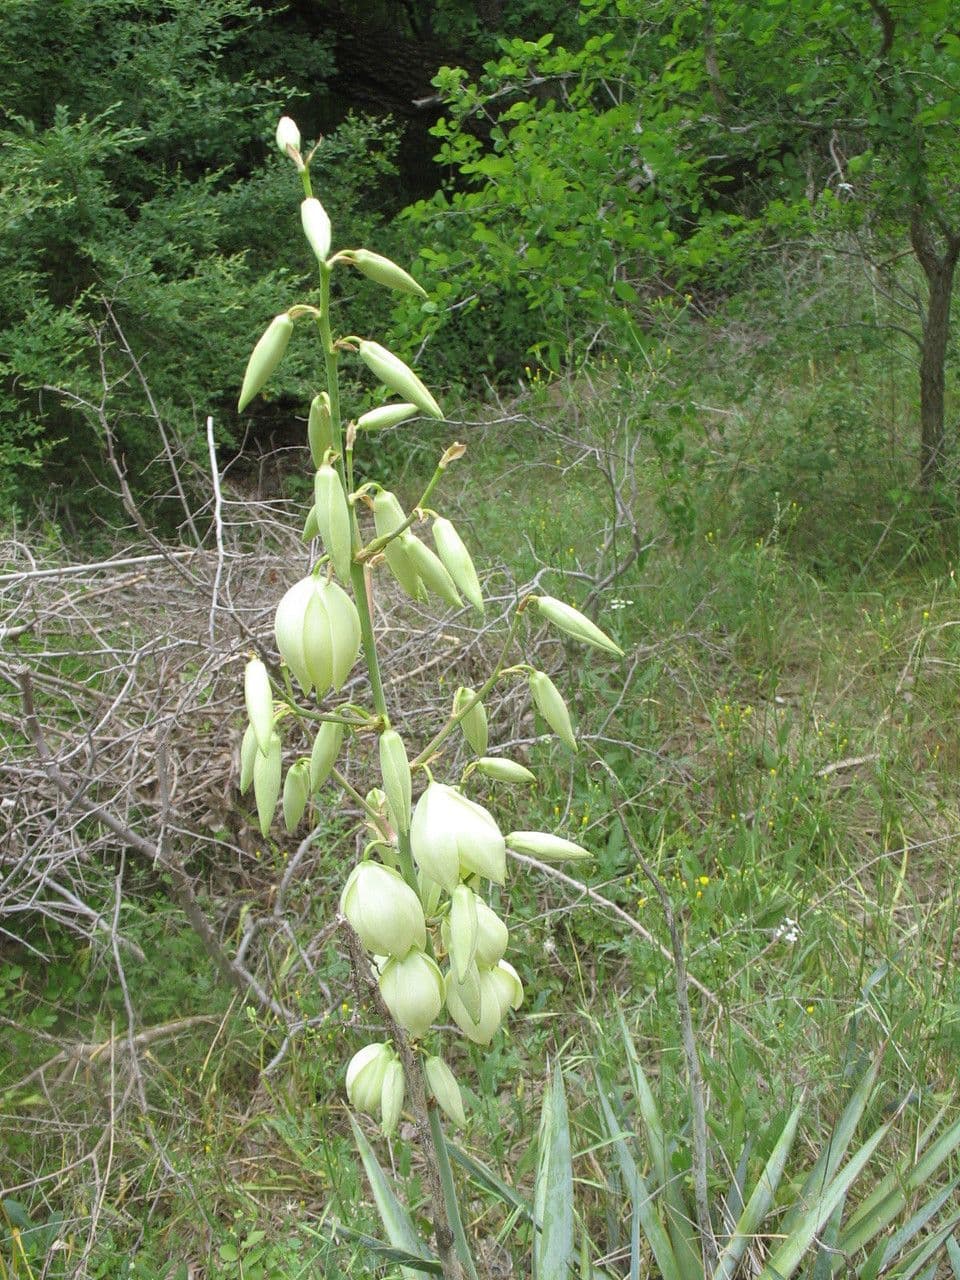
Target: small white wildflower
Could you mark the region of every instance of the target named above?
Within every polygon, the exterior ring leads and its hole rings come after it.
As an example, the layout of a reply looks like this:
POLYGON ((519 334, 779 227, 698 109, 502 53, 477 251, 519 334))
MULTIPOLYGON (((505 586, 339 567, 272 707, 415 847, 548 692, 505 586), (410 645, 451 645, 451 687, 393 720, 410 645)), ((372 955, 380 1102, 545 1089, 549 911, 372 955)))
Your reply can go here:
POLYGON ((773 942, 782 942, 791 945, 797 942, 800 936, 800 929, 799 922, 791 917, 785 916, 783 922, 777 926, 773 933, 773 942))

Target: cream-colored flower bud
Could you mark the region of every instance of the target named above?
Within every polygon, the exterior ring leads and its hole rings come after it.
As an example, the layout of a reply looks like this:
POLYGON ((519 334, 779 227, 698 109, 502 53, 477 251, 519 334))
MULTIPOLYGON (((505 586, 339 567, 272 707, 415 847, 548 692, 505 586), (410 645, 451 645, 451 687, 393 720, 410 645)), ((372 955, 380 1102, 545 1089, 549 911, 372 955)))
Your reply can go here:
POLYGON ((299 759, 291 766, 287 773, 283 788, 282 805, 284 824, 288 832, 292 832, 300 822, 306 807, 310 792, 310 762, 306 759, 299 759))
POLYGON ((387 258, 365 249, 343 251, 341 256, 368 278, 388 287, 424 298, 428 296, 426 292, 411 275, 387 258))
POLYGON ((517 972, 509 962, 501 959, 497 965, 489 971, 492 983, 499 1005, 502 1018, 511 1009, 519 1009, 523 999, 523 987, 517 972))
POLYGON ((339 690, 346 681, 356 662, 361 644, 361 629, 358 611, 351 597, 335 582, 325 583, 323 597, 330 621, 332 649, 331 668, 333 689, 339 690))
POLYGON ((412 820, 410 836, 412 853, 418 867, 450 893, 454 891, 462 876, 476 873, 502 884, 505 878, 505 843, 495 821, 487 811, 452 788, 432 781, 418 800, 412 820))
POLYGON ((310 756, 310 784, 311 792, 316 792, 324 783, 332 770, 340 751, 344 733, 344 727, 340 722, 328 721, 322 723, 316 735, 310 756))
POLYGON ((401 736, 390 727, 379 736, 379 751, 383 788, 387 796, 391 821, 396 830, 404 833, 408 831, 410 826, 412 802, 411 797, 411 772, 408 758, 401 736))
POLYGON ((476 902, 478 923, 476 957, 478 965, 489 968, 495 966, 502 958, 507 948, 509 937, 507 926, 486 902, 477 896, 476 902))
POLYGON ((436 549, 441 561, 458 589, 481 614, 485 611, 481 587, 471 558, 467 549, 453 525, 447 518, 437 517, 433 522, 432 531, 436 549))
POLYGON ((386 1066, 381 1093, 381 1131, 384 1136, 390 1136, 396 1129, 400 1119, 405 1091, 405 1080, 403 1067, 399 1059, 395 1058, 386 1066))
POLYGON ((242 739, 240 751, 240 774, 239 789, 241 794, 245 794, 252 782, 255 757, 259 750, 255 733, 252 724, 248 724, 242 739))
POLYGON ((290 150, 299 153, 301 146, 301 134, 295 122, 289 116, 282 116, 279 121, 276 132, 276 142, 281 153, 288 155, 290 150))
POLYGON ((349 581, 352 559, 351 522, 349 508, 343 484, 338 471, 327 462, 317 469, 315 479, 315 507, 322 540, 336 572, 343 581, 349 581))
POLYGON ((444 980, 434 961, 419 951, 413 950, 404 958, 390 957, 380 974, 379 985, 382 997, 395 1020, 415 1038, 422 1037, 438 1017, 444 1002, 444 980))
POLYGON ((390 389, 405 399, 417 405, 426 415, 439 419, 443 417, 442 411, 434 398, 418 376, 398 357, 378 343, 361 339, 358 349, 360 356, 374 375, 390 389))
POLYGON ((546 862, 556 862, 568 860, 581 860, 592 856, 588 850, 574 842, 549 833, 530 831, 517 831, 509 834, 506 838, 507 845, 519 853, 524 853, 546 862))
POLYGON ((443 1060, 436 1056, 428 1056, 423 1063, 429 1090, 446 1116, 458 1127, 466 1127, 466 1118, 461 1093, 453 1072, 443 1060))
POLYGON ((314 467, 319 468, 323 463, 327 451, 333 448, 333 433, 329 394, 321 391, 311 402, 308 417, 308 440, 314 467))
POLYGON ((371 431, 388 429, 399 425, 418 415, 420 411, 416 405, 408 403, 396 403, 381 406, 365 413, 358 418, 356 423, 358 430, 366 430, 371 431))
POLYGON ((549 596, 535 597, 535 602, 542 615, 562 632, 577 640, 620 657, 624 657, 624 651, 586 616, 568 604, 549 596))
POLYGON ((272 691, 268 674, 264 663, 258 658, 251 658, 245 667, 244 690, 245 704, 249 721, 252 727, 261 753, 266 753, 269 747, 274 727, 274 712, 272 691))
POLYGON ((497 781, 528 785, 536 783, 536 777, 530 770, 518 763, 504 757, 488 757, 484 756, 477 761, 477 768, 487 776, 497 781))
POLYGON ((482 1045, 489 1044, 500 1027, 503 1017, 497 987, 490 970, 481 971, 479 975, 479 1014, 472 1016, 464 1001, 462 989, 451 968, 446 975, 446 1004, 451 1017, 463 1033, 473 1042, 482 1045))
POLYGON ((274 318, 255 346, 248 362, 238 403, 238 413, 242 411, 264 386, 281 362, 293 331, 293 321, 286 312, 274 318))
POLYGON ((380 788, 372 788, 366 793, 365 800, 367 811, 366 825, 377 839, 391 841, 395 839, 395 833, 390 824, 387 798, 385 792, 380 788))
MULTIPOLYGON (((474 701, 469 711, 461 717, 459 722, 461 730, 469 746, 478 756, 482 756, 488 746, 488 727, 486 713, 481 701, 474 701)), ((452 714, 456 717, 475 697, 475 691, 468 687, 461 686, 456 691, 453 702, 452 714)))
POLYGON ((325 593, 316 579, 311 579, 312 591, 306 603, 302 618, 301 640, 309 685, 316 689, 318 697, 322 697, 333 684, 333 642, 330 619, 325 600, 325 593))
MULTIPOLYGON (((401 535, 391 540, 386 546, 383 553, 389 569, 400 586, 414 600, 426 600, 426 591, 412 562, 408 556, 401 535)), ((395 532, 406 521, 406 516, 396 496, 389 491, 381 489, 376 494, 373 505, 376 532, 378 537, 385 537, 395 532)))
POLYGON ((346 1091, 349 1102, 356 1109, 372 1116, 380 1115, 383 1082, 387 1067, 396 1060, 396 1053, 386 1043, 374 1043, 366 1046, 353 1055, 346 1071, 346 1091))
POLYGON ((421 581, 428 589, 450 606, 460 608, 462 603, 453 580, 436 554, 408 530, 400 540, 403 553, 411 562, 421 581))
POLYGON ((331 226, 329 217, 319 200, 314 197, 308 197, 301 203, 301 219, 304 233, 312 250, 320 263, 325 263, 330 250, 331 236, 331 226))
POLYGON ((291 587, 280 600, 275 617, 275 637, 280 654, 306 693, 315 688, 321 697, 332 687, 340 689, 356 662, 361 640, 359 617, 354 603, 337 583, 318 580, 311 575, 291 587))
POLYGON ((281 742, 278 734, 274 731, 270 737, 266 753, 258 750, 254 763, 253 777, 254 791, 261 835, 266 837, 273 818, 280 792, 282 767, 281 760, 281 742))
POLYGON ((317 518, 316 506, 312 505, 307 515, 303 528, 301 536, 303 542, 308 543, 320 536, 320 530, 317 518))
POLYGON ((309 693, 314 683, 307 666, 303 639, 305 612, 316 591, 315 579, 307 577, 290 587, 281 598, 276 609, 274 630, 277 647, 282 658, 305 693, 309 693))
POLYGON ((575 753, 578 748, 567 706, 553 682, 544 672, 534 671, 529 675, 529 684, 533 700, 540 713, 559 738, 575 753))
POLYGON ((416 894, 396 871, 373 861, 364 861, 357 865, 348 878, 341 895, 340 909, 359 937, 365 948, 373 954, 405 957, 411 949, 423 950, 426 944, 425 921, 421 904, 416 894))
POLYGON ((463 983, 476 954, 478 933, 477 895, 466 884, 459 884, 452 893, 449 917, 444 921, 443 938, 458 983, 463 983))

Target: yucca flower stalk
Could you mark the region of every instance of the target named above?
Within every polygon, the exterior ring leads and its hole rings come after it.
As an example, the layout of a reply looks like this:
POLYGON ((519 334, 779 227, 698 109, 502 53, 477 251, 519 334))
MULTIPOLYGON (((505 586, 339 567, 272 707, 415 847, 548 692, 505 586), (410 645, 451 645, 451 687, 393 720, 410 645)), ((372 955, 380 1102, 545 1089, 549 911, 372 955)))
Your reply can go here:
MULTIPOLYGON (((465 453, 457 442, 446 448, 419 501, 408 513, 385 486, 354 483, 354 451, 372 432, 422 416, 442 422, 442 405, 407 363, 372 337, 333 334, 330 281, 334 270, 356 270, 386 288, 425 298, 425 289, 403 268, 367 248, 332 250, 336 231, 311 184, 310 165, 294 121, 284 117, 277 130, 277 146, 293 163, 302 183, 301 225, 318 270, 318 295, 277 314, 255 345, 244 379, 238 408, 244 410, 274 377, 291 342, 308 329, 319 343, 324 385, 310 404, 307 434, 315 498, 304 523, 304 539, 322 551, 315 563, 294 565, 276 610, 274 637, 281 662, 282 686, 275 687, 261 658, 250 658, 245 674, 245 700, 249 721, 242 752, 242 787, 252 782, 261 832, 269 833, 279 798, 287 830, 293 830, 318 803, 323 784, 333 775, 363 807, 372 838, 360 862, 344 876, 339 916, 358 983, 382 1019, 387 1037, 358 1050, 347 1069, 346 1092, 352 1106, 378 1117, 384 1134, 394 1133, 403 1110, 414 1122, 426 1171, 439 1267, 448 1280, 479 1280, 459 1210, 440 1114, 461 1125, 466 1119, 458 1081, 441 1054, 439 1024, 453 1022, 468 1040, 487 1045, 523 1001, 523 984, 508 958, 509 929, 486 900, 486 886, 505 884, 507 843, 552 860, 588 857, 588 850, 552 833, 516 832, 506 840, 494 814, 469 795, 477 777, 508 783, 536 781, 526 766, 488 754, 490 732, 484 700, 500 679, 529 679, 532 696, 551 729, 574 750, 577 746, 562 697, 544 673, 506 665, 529 603, 569 637, 616 657, 623 651, 589 619, 553 597, 530 597, 517 607, 498 662, 478 689, 459 687, 449 717, 418 753, 411 747, 420 727, 394 724, 382 679, 371 601, 386 570, 412 598, 483 612, 482 588, 472 555, 450 520, 426 505, 448 466, 465 453), (354 358, 400 401, 344 418, 339 379, 340 359, 354 358), (340 775, 336 765, 346 737, 356 733, 377 738, 379 769, 366 783, 340 775), (458 781, 432 776, 445 744, 454 733, 462 734, 478 758, 458 781), (286 761, 283 746, 285 722, 314 726, 321 719, 310 756, 286 761), (341 701, 359 657, 366 668, 367 707, 341 701), (419 536, 421 523, 431 532, 436 552, 419 536), (373 534, 359 517, 372 506, 373 534)), ((409 1232, 398 1238, 388 1217, 384 1222, 393 1248, 410 1249, 409 1232)), ((357 1130, 361 1158, 374 1181, 376 1163, 357 1130)))

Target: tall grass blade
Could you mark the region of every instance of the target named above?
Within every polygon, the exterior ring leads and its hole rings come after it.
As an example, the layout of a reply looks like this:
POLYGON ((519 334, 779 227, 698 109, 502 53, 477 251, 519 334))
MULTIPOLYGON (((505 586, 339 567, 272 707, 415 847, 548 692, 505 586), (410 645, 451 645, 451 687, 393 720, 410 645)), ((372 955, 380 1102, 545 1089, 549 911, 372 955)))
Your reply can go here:
MULTIPOLYGON (((407 1211, 397 1198, 387 1176, 368 1141, 351 1114, 350 1120, 355 1142, 363 1164, 385 1232, 391 1245, 419 1259, 431 1262, 437 1261, 421 1240, 407 1211)), ((415 1280, 415 1273, 410 1267, 402 1266, 401 1270, 406 1280, 415 1280)))
POLYGON ((533 1265, 534 1280, 565 1280, 572 1272, 575 1257, 572 1160, 567 1105, 561 1069, 558 1061, 554 1066, 552 1079, 545 1092, 540 1128, 538 1165, 535 1188, 535 1208, 539 1230, 534 1236, 533 1265))
POLYGON ((747 1247, 753 1239, 772 1204, 784 1172, 785 1165, 794 1142, 803 1107, 803 1103, 799 1103, 788 1118, 778 1139, 737 1222, 731 1237, 721 1251, 715 1276, 717 1280, 731 1280, 747 1247))

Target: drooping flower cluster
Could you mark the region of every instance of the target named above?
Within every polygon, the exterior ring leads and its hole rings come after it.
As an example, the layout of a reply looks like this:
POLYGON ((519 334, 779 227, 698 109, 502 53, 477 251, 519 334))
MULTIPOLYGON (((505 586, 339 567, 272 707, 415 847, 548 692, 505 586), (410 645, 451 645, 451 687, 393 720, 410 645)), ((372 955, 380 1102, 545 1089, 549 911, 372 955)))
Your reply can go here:
MULTIPOLYGON (((320 540, 324 554, 311 573, 288 587, 277 606, 274 631, 285 686, 279 694, 261 657, 247 663, 244 691, 249 724, 241 748, 241 791, 253 786, 261 832, 267 836, 282 791, 283 820, 289 832, 298 825, 335 767, 347 733, 377 734, 381 785, 366 794, 365 807, 373 839, 343 885, 339 909, 366 951, 385 1006, 420 1059, 427 1087, 443 1111, 458 1125, 466 1122, 459 1087, 448 1065, 423 1045, 438 1022, 452 1021, 469 1040, 486 1046, 523 999, 521 979, 506 958, 509 930, 484 897, 484 883, 505 884, 507 850, 543 861, 588 857, 582 846, 551 833, 519 831, 504 836, 492 814, 463 790, 473 773, 498 783, 531 784, 537 779, 522 763, 489 754, 489 728, 481 695, 501 676, 521 673, 528 681, 532 701, 551 731, 572 751, 578 750, 574 728, 563 698, 548 675, 527 666, 495 671, 479 694, 466 686, 457 689, 446 727, 430 746, 433 752, 458 727, 473 757, 458 786, 435 781, 425 761, 410 758, 402 737, 390 724, 381 687, 368 591, 370 569, 383 563, 408 596, 421 602, 432 596, 450 608, 484 610, 483 592, 470 553, 451 522, 424 505, 445 466, 463 453, 462 444, 448 448, 419 506, 407 513, 392 491, 370 481, 352 493, 352 449, 366 432, 394 427, 419 414, 442 420, 443 410, 413 370, 384 346, 360 337, 333 340, 329 328, 329 278, 335 266, 351 268, 387 287, 425 298, 425 291, 404 269, 368 249, 344 249, 331 255, 332 229, 326 211, 310 190, 309 167, 295 123, 284 117, 276 141, 304 179, 301 225, 321 271, 321 305, 294 305, 272 320, 250 356, 238 405, 242 412, 277 371, 301 316, 318 322, 330 369, 341 351, 353 351, 383 386, 403 399, 367 410, 343 428, 335 377, 311 402, 306 433, 314 470, 313 501, 304 526, 304 541, 320 540), (320 705, 309 713, 320 721, 310 754, 291 762, 283 779, 282 719, 303 717, 290 680, 320 705), (330 694, 342 691, 362 649, 370 672, 375 711, 323 705, 330 694), (364 546, 356 510, 364 504, 372 508, 375 536, 364 546), (414 530, 429 518, 434 550, 414 530)), ((370 1043, 354 1055, 347 1069, 346 1088, 352 1106, 378 1116, 386 1134, 397 1127, 407 1088, 398 1044, 370 1043)), ((547 595, 524 601, 567 637, 619 656, 621 649, 577 609, 547 595)))

